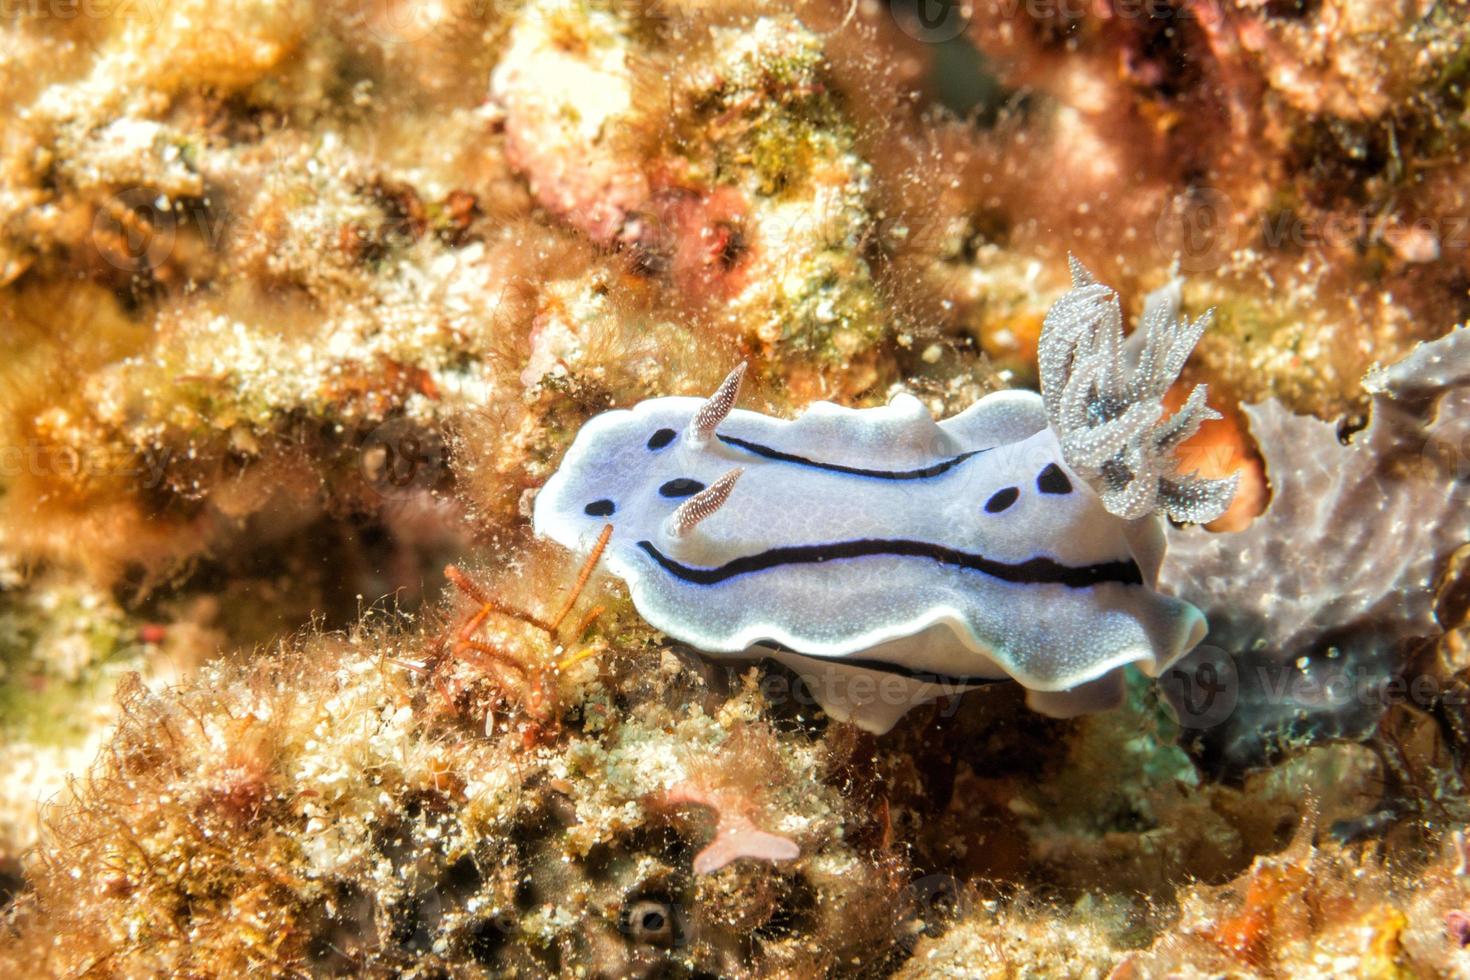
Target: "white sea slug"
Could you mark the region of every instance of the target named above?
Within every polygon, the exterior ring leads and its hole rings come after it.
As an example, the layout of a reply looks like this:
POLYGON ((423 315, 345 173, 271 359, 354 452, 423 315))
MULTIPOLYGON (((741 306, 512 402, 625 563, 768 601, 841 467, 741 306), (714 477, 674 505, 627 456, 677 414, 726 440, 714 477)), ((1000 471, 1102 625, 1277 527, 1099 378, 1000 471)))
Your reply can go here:
POLYGON ((534 503, 534 530, 576 551, 587 551, 610 522, 607 566, 627 582, 635 607, 653 626, 709 655, 772 656, 803 676, 828 715, 883 733, 916 704, 995 680, 1011 679, 1025 686, 1030 707, 1059 717, 1114 706, 1122 696, 1122 668, 1130 663, 1155 676, 1201 641, 1207 626, 1198 609, 1153 589, 1164 550, 1161 515, 1202 523, 1224 512, 1235 482, 1177 475, 1173 450, 1212 414, 1201 387, 1167 420, 1160 402, 1208 322, 1177 319, 1178 280, 1147 297, 1138 344, 1125 345, 1117 295, 1073 261, 1073 285, 1046 316, 1039 346, 1042 394, 1018 390, 994 393, 937 424, 919 400, 902 393, 883 408, 856 410, 818 401, 793 421, 735 409, 743 365, 707 400, 663 396, 589 420, 534 503))

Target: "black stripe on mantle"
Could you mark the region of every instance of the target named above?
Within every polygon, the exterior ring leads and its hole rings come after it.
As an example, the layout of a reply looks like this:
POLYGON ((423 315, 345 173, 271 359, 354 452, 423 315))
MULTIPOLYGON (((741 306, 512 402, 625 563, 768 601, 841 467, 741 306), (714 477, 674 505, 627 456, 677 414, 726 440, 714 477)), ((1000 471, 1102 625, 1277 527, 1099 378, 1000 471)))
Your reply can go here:
POLYGON ((714 585, 738 576, 794 564, 819 564, 827 561, 879 556, 917 557, 976 571, 1007 582, 1019 584, 1059 584, 1074 588, 1084 588, 1108 582, 1130 585, 1143 585, 1143 579, 1138 566, 1130 559, 1080 566, 1067 566, 1047 557, 1036 557, 1020 563, 1009 563, 927 542, 904 539, 858 539, 831 543, 781 547, 734 559, 716 567, 688 566, 665 555, 646 539, 637 545, 670 574, 684 581, 702 585, 714 585))
POLYGON ((900 471, 871 469, 818 461, 729 435, 717 434, 718 438, 725 443, 771 460, 790 463, 850 475, 889 480, 914 480, 931 478, 942 474, 973 456, 990 450, 984 449, 963 453, 921 468, 900 471))

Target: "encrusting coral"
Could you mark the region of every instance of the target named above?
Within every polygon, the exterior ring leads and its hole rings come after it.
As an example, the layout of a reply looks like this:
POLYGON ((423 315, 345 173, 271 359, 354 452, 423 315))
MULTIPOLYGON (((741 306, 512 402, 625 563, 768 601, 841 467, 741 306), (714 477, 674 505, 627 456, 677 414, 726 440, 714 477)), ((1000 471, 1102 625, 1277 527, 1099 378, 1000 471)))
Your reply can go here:
POLYGON ((1033 974, 1100 978, 1189 977, 1225 976, 1331 978, 1348 969, 1358 976, 1384 978, 1460 975, 1470 956, 1443 920, 1467 898, 1467 881, 1455 870, 1461 858, 1447 852, 1425 867, 1397 874, 1372 855, 1335 846, 1313 847, 1309 828, 1286 852, 1258 860, 1241 878, 1223 885, 1189 888, 1176 929, 1145 949, 1119 948, 1107 933, 1117 912, 1088 899, 1064 908, 995 903, 956 924, 940 938, 920 941, 911 960, 896 975, 908 978, 943 976, 986 978, 1033 974))
MULTIPOLYGON (((880 380, 876 356, 888 333, 860 245, 868 214, 865 170, 839 106, 825 86, 819 40, 793 20, 765 18, 728 25, 550 3, 475 27, 504 42, 485 106, 481 96, 458 95, 444 122, 413 116, 441 149, 416 160, 394 151, 406 91, 438 95, 441 80, 422 63, 432 52, 390 45, 349 18, 312 22, 303 8, 284 4, 255 27, 250 70, 201 76, 207 95, 179 86, 192 69, 159 57, 131 67, 134 95, 92 98, 114 49, 148 41, 125 30, 101 43, 96 73, 15 103, 0 217, 15 269, 6 317, 28 362, 15 370, 5 446, 51 459, 107 460, 78 474, 34 467, 13 480, 4 505, 16 515, 13 545, 39 558, 88 563, 104 582, 142 562, 155 577, 215 546, 229 548, 240 522, 268 507, 379 512, 446 480, 441 447, 447 421, 468 408, 497 413, 501 430, 547 421, 522 391, 673 389, 669 348, 750 347, 781 358, 784 382, 807 389, 857 391, 880 380), (564 102, 590 91, 584 61, 596 58, 618 112, 597 150, 638 194, 613 195, 581 158, 567 157, 594 107, 564 102), (313 127, 298 114, 348 67, 361 73, 348 104, 332 107, 313 127), (50 307, 64 295, 73 306, 65 333, 50 336, 50 307), (381 60, 345 66, 349 45, 371 42, 381 60), (702 66, 668 91, 654 78, 684 63, 702 66), (623 255, 596 255, 585 245, 611 245, 616 230, 623 255), (588 196, 608 214, 593 218, 576 202, 588 196), (122 537, 153 541, 153 550, 113 545, 122 537), (529 173, 529 199, 514 179, 529 173), (556 220, 536 222, 535 203, 556 220)), ((503 509, 537 478, 535 444, 497 461, 503 509)), ((233 57, 210 31, 194 39, 202 56, 233 57)), ((23 20, 7 30, 25 40, 40 29, 23 20)))
MULTIPOLYGON (((782 362, 784 372, 805 361, 838 384, 833 365, 875 381, 874 357, 887 332, 875 313, 878 301, 860 244, 869 213, 867 165, 856 153, 851 127, 828 88, 819 38, 794 19, 781 17, 706 23, 669 17, 653 6, 641 14, 551 4, 528 7, 512 28, 508 50, 491 78, 491 102, 503 116, 507 157, 514 170, 525 175, 536 202, 599 245, 616 245, 627 253, 634 277, 670 285, 676 309, 646 313, 652 317, 674 313, 782 362)), ((549 313, 532 331, 531 369, 579 372, 606 328, 603 314, 580 316, 549 313)))
POLYGON ((888 241, 905 294, 928 294, 927 308, 963 322, 992 354, 1023 372, 1043 312, 1066 283, 1048 272, 1069 251, 1124 294, 1142 294, 1176 256, 1189 280, 1186 305, 1216 310, 1216 327, 1199 352, 1217 398, 1256 402, 1276 394, 1293 409, 1332 418, 1363 406, 1357 380, 1376 359, 1389 360, 1465 318, 1465 181, 1453 147, 1463 146, 1466 22, 1444 5, 1338 0, 1318 4, 1232 3, 1091 4, 1078 16, 1058 5, 975 4, 933 26, 909 13, 908 30, 921 40, 906 54, 931 61, 974 43, 964 77, 990 93, 973 110, 974 124, 917 126, 908 140, 884 140, 872 156, 877 184, 892 194, 886 211, 902 238, 888 241))
MULTIPOLYGON (((122 685, 119 729, 89 776, 54 807, 35 864, 39 889, 20 906, 6 956, 11 968, 70 974, 101 968, 122 975, 177 972, 425 970, 437 964, 495 974, 587 969, 608 976, 655 970, 660 963, 708 972, 808 971, 883 947, 885 900, 900 888, 901 861, 848 843, 845 828, 860 826, 834 787, 823 785, 821 743, 774 737, 754 687, 707 713, 678 669, 641 679, 632 663, 585 660, 563 672, 565 729, 553 742, 530 748, 515 729, 483 723, 503 708, 493 687, 461 688, 449 698, 415 662, 434 638, 392 621, 307 639, 247 666, 209 665, 189 687, 159 696, 134 679, 122 685), (752 813, 790 838, 778 857, 800 860, 767 881, 738 865, 704 881, 728 862, 690 863, 700 830, 679 831, 667 812, 693 777, 748 822, 752 813)), ((750 858, 778 856, 748 847, 750 858)))
POLYGON ((1090 4, 1076 17, 1051 4, 953 4, 939 25, 909 2, 354 3, 163 1, 143 4, 18 4, 0 22, 0 899, 7 903, 0 967, 6 975, 1035 976, 1451 976, 1470 972, 1464 754, 1469 743, 1463 436, 1466 296, 1466 91, 1470 22, 1451 4, 1358 1, 1090 4), (1087 337, 1140 354, 1143 387, 1170 361, 1145 328, 1213 309, 1214 324, 1156 418, 1109 419, 1124 374, 1057 388, 1075 434, 1128 433, 1071 455, 1127 509, 1161 491, 1181 518, 1212 516, 1221 484, 1240 469, 1241 503, 1212 528, 1173 531, 1163 579, 1210 616, 1208 647, 1160 692, 1133 676, 1122 710, 1064 722, 1030 713, 1013 685, 996 685, 917 709, 881 739, 829 718, 783 667, 712 666, 638 620, 621 589, 593 575, 576 603, 576 559, 524 536, 533 499, 589 417, 658 395, 707 393, 736 362, 749 360, 748 406, 788 417, 819 397, 869 408, 906 389, 943 417, 999 387, 1059 377, 1035 349, 1046 311, 1067 291, 1068 252, 1118 289, 1087 337), (1181 450, 1202 485, 1149 465, 1206 416, 1201 384, 1219 411, 1181 450), (1188 698, 1229 668, 1236 699, 1219 710, 1188 698), (1365 679, 1370 698, 1334 699, 1331 677, 1365 679))

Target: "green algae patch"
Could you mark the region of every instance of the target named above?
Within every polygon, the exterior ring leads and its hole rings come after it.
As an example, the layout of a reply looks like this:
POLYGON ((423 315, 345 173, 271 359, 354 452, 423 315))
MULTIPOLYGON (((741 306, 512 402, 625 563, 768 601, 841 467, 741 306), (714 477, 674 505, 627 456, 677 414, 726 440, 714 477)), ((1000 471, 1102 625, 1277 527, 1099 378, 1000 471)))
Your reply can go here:
POLYGON ((79 744, 92 734, 98 702, 106 702, 120 675, 139 666, 146 649, 138 639, 138 626, 107 598, 88 589, 60 587, 11 589, 0 593, 0 735, 10 741, 53 747, 79 744))

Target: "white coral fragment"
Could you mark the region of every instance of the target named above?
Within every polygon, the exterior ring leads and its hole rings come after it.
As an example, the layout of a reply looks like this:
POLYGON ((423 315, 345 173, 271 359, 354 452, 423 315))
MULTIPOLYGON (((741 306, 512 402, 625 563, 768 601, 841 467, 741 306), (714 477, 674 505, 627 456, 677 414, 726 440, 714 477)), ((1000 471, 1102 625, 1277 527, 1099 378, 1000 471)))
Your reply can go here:
POLYGON ((1177 412, 1165 419, 1162 401, 1210 320, 1209 312, 1194 321, 1178 317, 1181 281, 1177 277, 1147 296, 1137 335, 1125 344, 1117 292, 1100 283, 1074 258, 1069 258, 1073 285, 1047 312, 1038 347, 1041 388, 1049 421, 1060 442, 1067 464, 1093 487, 1110 513, 1131 520, 1160 510, 1176 521, 1203 524, 1226 511, 1235 493, 1237 478, 1209 479, 1179 473, 1175 451, 1206 420, 1220 416, 1206 406, 1206 387, 1197 385, 1177 412))

